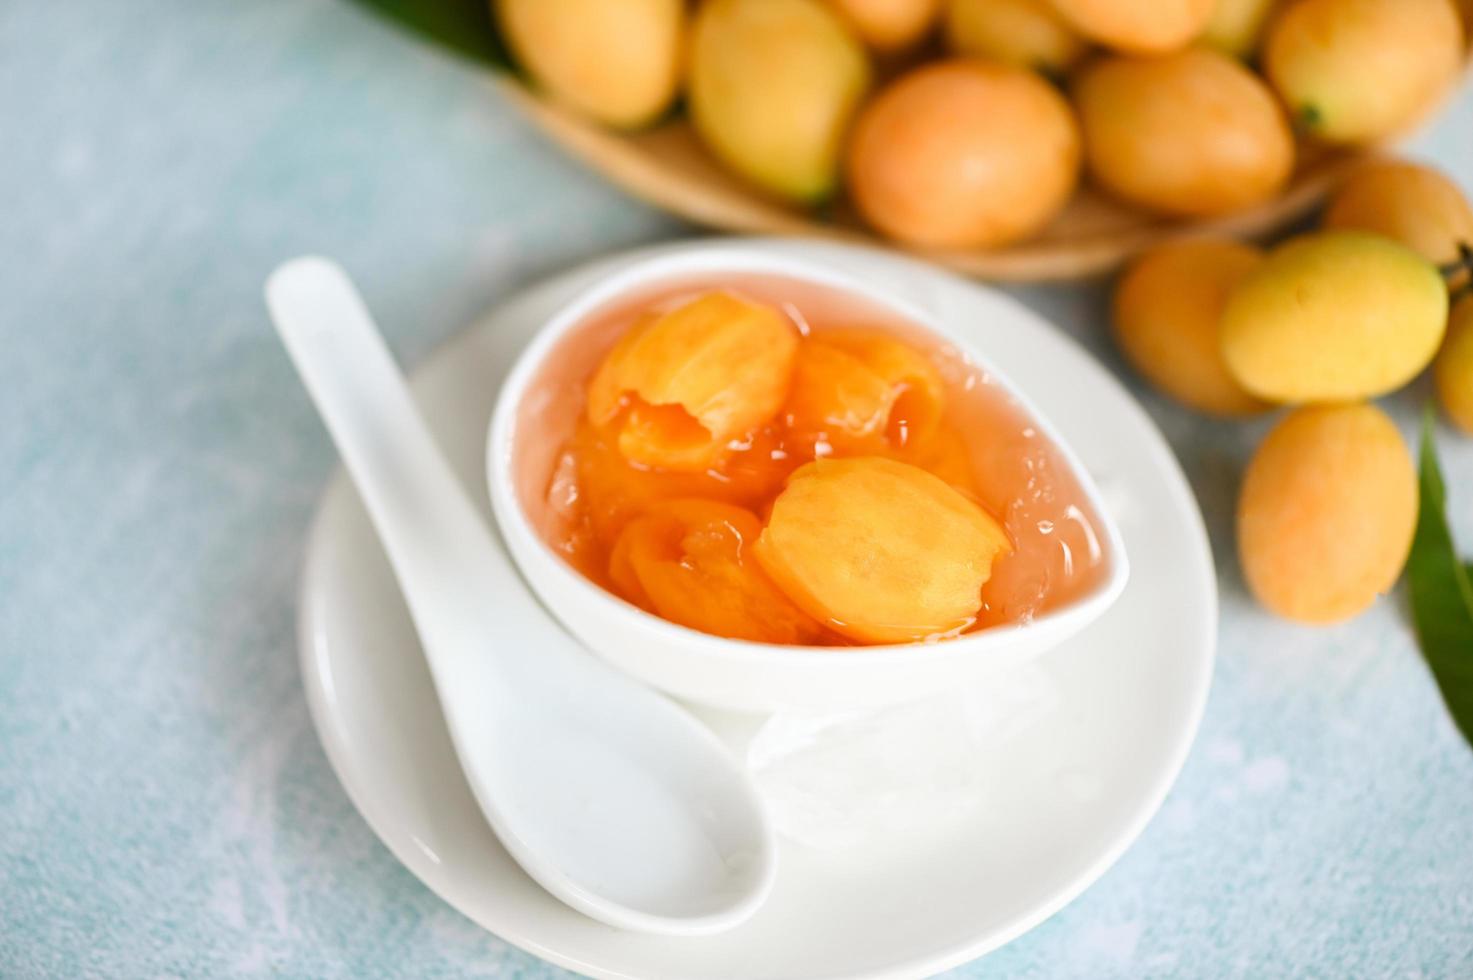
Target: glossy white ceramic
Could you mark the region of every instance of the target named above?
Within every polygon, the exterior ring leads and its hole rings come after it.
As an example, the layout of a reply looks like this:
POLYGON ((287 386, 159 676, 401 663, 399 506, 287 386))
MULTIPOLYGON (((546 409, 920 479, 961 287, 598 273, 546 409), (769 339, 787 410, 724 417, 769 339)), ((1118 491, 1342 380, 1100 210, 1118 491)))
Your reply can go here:
POLYGON ((278 332, 336 443, 382 541, 410 609, 461 766, 484 815, 506 848, 534 880, 575 909, 619 928, 675 935, 705 935, 729 929, 748 919, 766 897, 775 875, 776 845, 769 819, 749 776, 708 728, 673 703, 588 655, 557 624, 534 608, 510 618, 486 600, 521 588, 514 570, 433 441, 390 354, 358 293, 341 267, 323 258, 303 257, 284 264, 268 279, 265 296, 278 332))
POLYGON ((486 457, 488 487, 500 530, 520 570, 545 604, 584 644, 629 674, 678 697, 714 707, 737 711, 848 710, 906 701, 955 688, 1037 656, 1079 632, 1104 613, 1123 591, 1129 574, 1128 554, 1108 505, 1073 449, 1021 386, 1015 385, 968 328, 982 322, 995 331, 1036 333, 1050 329, 1030 311, 997 293, 981 292, 963 319, 938 316, 884 286, 818 262, 803 261, 744 244, 693 244, 623 266, 581 292, 553 314, 518 359, 504 383, 490 425, 486 457), (583 577, 542 540, 517 498, 514 476, 519 406, 550 351, 598 310, 663 283, 728 276, 778 275, 857 295, 950 342, 1023 405, 1043 435, 1058 446, 1098 517, 1109 564, 1098 586, 1076 600, 1021 624, 978 631, 942 643, 834 649, 776 646, 717 637, 672 624, 619 599, 583 577))
MULTIPOLYGON (((780 870, 769 900, 744 926, 717 936, 676 940, 615 931, 565 907, 524 874, 491 832, 461 774, 409 616, 371 525, 349 481, 340 473, 325 494, 308 542, 299 602, 301 668, 311 714, 328 757, 352 801, 387 847, 428 887, 472 921, 537 956, 590 976, 606 978, 680 977, 684 980, 819 980, 926 977, 992 950, 1044 920, 1095 881, 1138 836, 1174 781, 1198 727, 1212 672, 1217 624, 1216 584, 1208 545, 1194 499, 1168 447, 1143 411, 1108 373, 1060 333, 1034 319, 991 320, 989 313, 1009 301, 982 287, 915 262, 867 250, 791 241, 747 243, 775 256, 824 263, 881 286, 961 330, 1034 399, 1096 476, 1132 557, 1131 579, 1115 606, 1086 630, 1033 662, 1057 694, 1057 706, 1028 732, 974 758, 991 800, 972 819, 940 829, 927 826, 872 847, 826 854, 780 841, 780 870)), ((479 489, 483 484, 486 425, 500 382, 517 353, 560 306, 619 266, 659 253, 644 249, 573 270, 508 299, 417 367, 411 385, 420 409, 463 485, 479 489)), ((508 619, 540 614, 525 589, 488 599, 508 619)))

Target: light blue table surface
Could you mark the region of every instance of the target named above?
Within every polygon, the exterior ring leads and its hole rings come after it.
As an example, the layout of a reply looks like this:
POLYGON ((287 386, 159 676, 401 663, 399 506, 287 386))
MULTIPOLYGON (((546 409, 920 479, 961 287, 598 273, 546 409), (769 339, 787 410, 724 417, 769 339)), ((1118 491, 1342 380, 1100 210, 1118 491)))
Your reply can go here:
MULTIPOLYGON (((517 285, 591 255, 691 231, 612 190, 558 154, 491 92, 479 73, 413 43, 342 0, 0 0, 0 827, 0 977, 549 977, 560 973, 481 931, 429 893, 377 842, 336 783, 310 726, 296 666, 294 593, 304 529, 335 457, 263 315, 260 283, 277 261, 310 250, 338 256, 359 280, 402 359, 411 364, 517 285)), ((1199 739, 1165 807, 1118 865, 1063 913, 1004 949, 955 973, 963 977, 1094 978, 1170 976, 1473 977, 1473 752, 1457 738, 1414 647, 1401 594, 1338 629, 1297 628, 1259 613, 1243 593, 1230 541, 1236 473, 1265 426, 1206 423, 1136 388, 1180 455, 1198 493, 1217 548, 1224 614, 1217 674, 1199 739)), ((1104 334, 1099 285, 1014 289, 1119 371, 1104 334)), ((1467 92, 1415 147, 1473 187, 1473 99, 1467 92)), ((1442 432, 1459 533, 1473 554, 1473 443, 1442 432)), ((1408 433, 1425 384, 1393 401, 1408 433)))

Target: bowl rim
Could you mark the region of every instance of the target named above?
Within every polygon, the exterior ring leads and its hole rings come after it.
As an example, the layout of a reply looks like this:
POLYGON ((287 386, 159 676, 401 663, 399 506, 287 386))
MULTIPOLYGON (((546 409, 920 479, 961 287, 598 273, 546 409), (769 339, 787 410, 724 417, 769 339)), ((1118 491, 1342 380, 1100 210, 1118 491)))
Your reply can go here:
POLYGON ((868 283, 809 260, 777 256, 736 243, 696 243, 625 263, 585 288, 545 321, 522 349, 501 384, 488 425, 485 459, 486 479, 495 522, 518 571, 533 593, 561 620, 564 604, 542 595, 513 540, 529 541, 541 567, 553 567, 569 606, 589 604, 604 618, 614 618, 666 645, 679 644, 693 656, 707 656, 749 665, 850 664, 918 666, 925 661, 954 659, 965 653, 1001 656, 1017 639, 1047 626, 1096 619, 1122 594, 1129 577, 1129 560, 1119 528, 1090 472, 1044 412, 969 339, 946 327, 940 317, 868 283), (552 350, 569 331, 582 324, 592 313, 634 291, 663 282, 721 273, 780 276, 854 294, 956 347, 1010 396, 1061 455, 1076 476, 1108 546, 1109 572, 1092 590, 1062 606, 1020 623, 1003 624, 949 638, 905 643, 832 647, 765 643, 718 636, 670 622, 610 593, 577 571, 539 535, 527 516, 511 478, 518 410, 522 396, 552 350))

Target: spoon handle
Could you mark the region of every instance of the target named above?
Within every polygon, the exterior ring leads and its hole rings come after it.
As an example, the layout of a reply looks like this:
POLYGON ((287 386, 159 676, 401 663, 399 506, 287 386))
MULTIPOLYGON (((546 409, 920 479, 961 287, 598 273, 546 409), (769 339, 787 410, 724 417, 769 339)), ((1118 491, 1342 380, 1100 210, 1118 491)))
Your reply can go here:
POLYGON ((324 258, 302 257, 280 266, 266 282, 266 300, 276 328, 343 458, 394 568, 444 702, 463 681, 480 684, 503 648, 507 626, 493 613, 493 597, 505 590, 519 590, 523 586, 437 446, 416 407, 404 379, 357 291, 340 266, 324 258))

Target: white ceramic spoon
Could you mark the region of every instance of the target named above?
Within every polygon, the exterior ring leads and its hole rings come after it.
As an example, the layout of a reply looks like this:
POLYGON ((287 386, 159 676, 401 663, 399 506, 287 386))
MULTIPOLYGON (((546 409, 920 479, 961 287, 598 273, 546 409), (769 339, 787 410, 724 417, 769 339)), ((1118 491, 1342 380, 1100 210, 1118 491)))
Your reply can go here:
POLYGON ((305 257, 279 267, 265 285, 273 320, 359 491, 407 599, 461 766, 481 809, 509 853, 542 887, 577 910, 613 926, 647 932, 688 935, 716 933, 746 920, 765 899, 776 872, 775 842, 766 813, 749 780, 716 737, 679 707, 584 652, 550 617, 502 616, 498 596, 526 589, 435 445, 390 354, 344 270, 326 259, 305 257))

